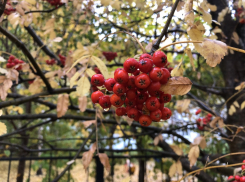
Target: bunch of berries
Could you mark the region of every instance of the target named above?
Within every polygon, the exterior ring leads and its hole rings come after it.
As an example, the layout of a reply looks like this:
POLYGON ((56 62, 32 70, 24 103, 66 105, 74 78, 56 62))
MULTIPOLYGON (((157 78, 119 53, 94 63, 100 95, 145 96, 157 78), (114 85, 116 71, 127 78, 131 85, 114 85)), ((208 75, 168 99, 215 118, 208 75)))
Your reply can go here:
MULTIPOLYGON (((228 178, 229 182, 231 180, 233 182, 245 182, 245 176, 243 176, 245 169, 245 165, 243 165, 241 166, 242 172, 242 174, 241 175, 229 176, 228 178)), ((245 163, 245 160, 243 160, 243 163, 245 163)))
MULTIPOLYGON (((208 113, 204 118, 200 118, 196 120, 197 126, 199 130, 203 131, 204 130, 204 126, 208 124, 212 119, 213 115, 212 117, 212 114, 208 113)), ((201 113, 201 109, 199 109, 196 111, 196 115, 199 115, 201 113)))
POLYGON ((13 56, 10 56, 7 62, 8 62, 6 65, 7 68, 10 68, 15 67, 15 69, 19 71, 20 69, 21 71, 22 67, 21 65, 18 64, 22 64, 25 62, 23 61, 18 59, 13 56), (18 65, 20 66, 14 67, 17 65, 18 65))
POLYGON ((56 6, 57 7, 63 4, 61 1, 62 0, 47 0, 52 6, 56 6))
POLYGON ((96 74, 101 74, 101 72, 99 68, 98 67, 94 67, 93 70, 94 70, 96 74))
POLYGON ((12 13, 16 11, 16 9, 12 7, 11 2, 8 1, 10 0, 8 0, 6 4, 6 7, 4 11, 4 14, 9 15, 12 13))
POLYGON ((239 8, 236 10, 236 12, 235 16, 239 18, 239 23, 244 24, 245 24, 245 11, 243 7, 239 8))
POLYGON ((46 60, 46 64, 49 65, 54 65, 56 63, 55 59, 50 59, 52 60, 46 60))
POLYGON ((65 66, 66 57, 59 54, 58 57, 59 55, 60 60, 62 65, 65 66))
POLYGON ((117 58, 117 53, 115 52, 103 52, 101 53, 105 56, 106 60, 110 62, 111 61, 115 59, 116 56, 117 58))
POLYGON ((124 69, 120 68, 117 68, 114 73, 114 78, 110 78, 105 80, 102 74, 96 74, 92 76, 91 81, 92 87, 103 86, 108 91, 114 92, 112 96, 105 95, 99 90, 92 93, 91 98, 93 103, 99 103, 101 107, 107 110, 112 106, 110 105, 117 107, 116 114, 119 116, 127 115, 128 117, 133 119, 138 122, 143 126, 149 126, 153 121, 158 122, 162 119, 165 120, 169 119, 172 114, 171 110, 163 106, 172 99, 170 94, 164 94, 160 89, 161 85, 167 83, 170 77, 169 70, 163 67, 167 64, 167 58, 165 54, 160 51, 156 51, 152 56, 148 54, 142 54, 138 61, 133 58, 128 58, 124 63, 124 69))

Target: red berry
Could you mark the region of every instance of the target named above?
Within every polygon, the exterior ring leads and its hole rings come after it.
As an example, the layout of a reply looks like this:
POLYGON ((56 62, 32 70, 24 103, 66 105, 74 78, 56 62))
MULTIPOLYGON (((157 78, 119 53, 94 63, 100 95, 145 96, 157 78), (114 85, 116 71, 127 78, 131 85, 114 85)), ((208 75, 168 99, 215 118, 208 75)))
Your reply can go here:
POLYGON ((125 101, 126 99, 126 95, 125 94, 120 96, 121 100, 125 101))
POLYGON ((110 97, 110 101, 113 106, 118 107, 122 106, 124 104, 124 100, 123 102, 120 97, 115 94, 114 94, 110 97))
POLYGON ((243 171, 245 169, 245 165, 242 165, 241 168, 243 171))
POLYGON ((126 107, 132 107, 130 108, 135 107, 136 103, 136 102, 137 101, 133 100, 126 99, 125 102, 126 107))
POLYGON ((19 71, 23 68, 22 67, 21 65, 17 67, 16 70, 19 71))
POLYGON ((135 76, 129 76, 129 79, 127 84, 127 88, 130 89, 134 89, 135 87, 135 76))
POLYGON ((164 67, 167 63, 167 57, 164 52, 160 51, 156 51, 153 55, 152 60, 153 58, 153 62, 156 66, 160 67, 164 67))
POLYGON ((7 63, 6 66, 7 68, 11 68, 11 66, 12 68, 11 63, 7 63))
POLYGON ((132 108, 128 110, 127 114, 129 118, 137 118, 139 114, 137 109, 136 108, 132 108))
POLYGON ((104 84, 106 88, 108 91, 112 91, 114 86, 116 83, 115 79, 114 78, 110 78, 106 80, 104 84))
POLYGON ((98 67, 94 67, 94 69, 93 69, 96 73, 97 74, 101 74, 101 73, 98 67))
POLYGON ((96 74, 92 76, 91 80, 91 84, 94 86, 102 86, 103 85, 105 81, 103 75, 101 74, 96 74))
POLYGON ((122 116, 126 114, 126 108, 122 107, 116 109, 116 113, 118 116, 122 116))
POLYGON ((138 75, 135 79, 135 83, 136 87, 141 88, 147 88, 150 84, 151 82, 149 76, 146 74, 145 73, 138 75))
POLYGON ((155 111, 156 110, 160 107, 160 103, 156 97, 149 97, 146 101, 146 108, 150 111, 155 111))
POLYGON ((156 82, 162 80, 163 76, 163 72, 161 68, 155 67, 150 71, 149 77, 150 77, 152 81, 156 82))
POLYGON ((92 86, 92 92, 98 91, 98 88, 96 86, 92 86))
POLYGON ((143 104, 148 98, 149 96, 146 92, 144 93, 138 93, 136 97, 136 102, 139 103, 143 104))
POLYGON ((240 178, 240 182, 245 182, 245 176, 243 176, 240 178))
POLYGON ((144 73, 148 73, 152 70, 153 64, 152 60, 151 60, 147 58, 143 58, 145 59, 141 59, 139 62, 139 67, 140 71, 144 73))
POLYGON ((153 59, 151 58, 153 57, 149 54, 145 53, 141 55, 139 59, 140 60, 144 59, 145 58, 153 59))
POLYGON ((159 90, 161 86, 160 82, 153 82, 149 85, 148 90, 148 92, 159 91, 159 90))
POLYGON ((233 176, 229 176, 228 179, 229 181, 229 179, 233 179, 235 177, 233 176))
POLYGON ((150 115, 151 119, 154 121, 159 121, 161 119, 162 115, 162 114, 161 110, 157 109, 157 110, 151 112, 150 115))
POLYGON ((150 125, 152 122, 151 118, 150 117, 146 115, 142 115, 141 117, 140 115, 139 122, 142 126, 146 126, 145 127, 150 125))
POLYGON ((171 117, 172 113, 170 109, 165 107, 162 109, 162 119, 165 120, 169 119, 171 117))
POLYGON ((9 58, 10 61, 11 59, 11 61, 15 59, 15 57, 11 55, 9 58))
POLYGON ((195 114, 198 115, 201 111, 201 109, 198 109, 195 114))
POLYGON ((171 71, 174 69, 171 67, 167 69, 169 70, 168 71, 171 73, 171 71))
POLYGON ((200 117, 199 120, 198 118, 196 122, 199 123, 202 121, 200 117))
POLYGON ((235 180, 240 181, 240 177, 241 176, 237 175, 233 178, 235 178, 235 180))
POLYGON ((170 77, 170 73, 168 69, 165 68, 161 68, 163 72, 163 76, 161 80, 160 81, 161 84, 166 84, 168 81, 170 77))
POLYGON ((161 112, 164 107, 164 103, 160 103, 160 105, 159 110, 160 108, 161 112))
POLYGON ((133 73, 134 76, 138 76, 140 74, 140 70, 138 69, 134 72, 133 73))
POLYGON ((171 95, 169 94, 162 94, 160 97, 160 102, 166 103, 170 102, 171 98, 171 95))
POLYGON ((141 92, 139 93, 143 93, 147 92, 148 88, 137 88, 137 91, 141 92))
POLYGON ((198 129, 202 131, 204 130, 204 126, 202 126, 198 125, 198 129))
POLYGON ((99 99, 99 103, 102 108, 107 109, 105 108, 110 108, 111 106, 110 97, 106 95, 103 96, 99 99))
POLYGON ((126 87, 124 85, 117 83, 116 83, 113 88, 113 92, 117 95, 119 96, 123 95, 126 91, 126 87))
POLYGON ((118 71, 123 70, 123 68, 117 68, 114 72, 114 77, 115 75, 118 71))
POLYGON ((245 161, 244 159, 242 163, 245 163, 245 161))
POLYGON ((94 104, 99 102, 100 96, 101 98, 104 94, 100 91, 95 91, 97 92, 93 92, 91 95, 92 102, 94 103, 94 104))
MULTIPOLYGON (((149 90, 148 88, 148 93, 152 96, 156 97, 160 97, 162 95, 162 91, 158 90, 149 90)), ((156 82, 155 81, 155 83, 156 83, 156 82)))
POLYGON ((117 83, 122 84, 127 84, 129 79, 128 73, 124 70, 119 70, 115 73, 114 78, 115 79, 117 83))
POLYGON ((136 107, 138 110, 142 111, 142 110, 144 106, 142 103, 138 103, 137 102, 136 107))
POLYGON ((19 60, 18 59, 15 59, 14 58, 13 63, 18 64, 19 62, 19 60))
POLYGON ((128 90, 126 93, 126 95, 129 100, 134 99, 136 98, 137 94, 138 93, 134 90, 128 90))
POLYGON ((14 63, 10 63, 11 68, 15 66, 15 64, 14 63))
POLYGON ((103 52, 101 53, 105 56, 106 60, 110 62, 111 60, 115 59, 116 56, 117 58, 117 53, 115 52, 103 52))
POLYGON ((124 70, 129 73, 132 73, 136 71, 139 67, 139 62, 137 61, 133 58, 129 58, 124 62, 123 66, 124 64, 124 70))
POLYGON ((208 117, 212 117, 212 114, 208 113, 207 116, 208 117))

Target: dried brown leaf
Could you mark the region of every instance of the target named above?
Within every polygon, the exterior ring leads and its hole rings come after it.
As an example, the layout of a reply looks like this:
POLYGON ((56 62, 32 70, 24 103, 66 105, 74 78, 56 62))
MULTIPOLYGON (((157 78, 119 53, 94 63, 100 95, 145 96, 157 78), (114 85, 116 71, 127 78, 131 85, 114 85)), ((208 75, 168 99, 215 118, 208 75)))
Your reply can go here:
POLYGON ((182 100, 177 100, 176 104, 176 108, 179 113, 181 113, 188 109, 188 107, 191 101, 190 99, 186 99, 182 100))
POLYGON ((173 149, 176 154, 180 156, 183 155, 183 151, 176 145, 171 145, 170 147, 173 149))
POLYGON ((186 50, 185 50, 187 55, 188 55, 190 62, 192 66, 193 71, 195 71, 195 67, 192 53, 190 48, 186 48, 186 50))
POLYGON ((212 18, 211 14, 203 9, 204 8, 199 7, 199 9, 202 14, 202 16, 203 20, 209 24, 213 23, 212 22, 212 18))
POLYGON ((177 166, 175 162, 170 166, 169 171, 169 173, 168 173, 170 177, 173 177, 176 172, 177 174, 177 166))
MULTIPOLYGON (((189 36, 192 40, 201 41, 203 41, 203 36, 204 32, 198 29, 199 28, 195 25, 190 26, 187 30, 187 32, 189 36)), ((201 52, 202 48, 201 49, 201 44, 199 43, 194 43, 195 49, 199 52, 201 52)))
POLYGON ((106 169, 109 173, 111 167, 109 162, 109 158, 108 158, 107 154, 103 153, 99 153, 98 155, 100 159, 100 161, 106 169))
POLYGON ((223 128, 225 124, 224 123, 222 118, 221 117, 218 121, 218 126, 221 128, 223 128))
POLYGON ((220 22, 220 23, 224 21, 224 18, 227 13, 228 13, 229 9, 227 6, 226 8, 221 11, 218 15, 218 22, 220 22))
POLYGON ((212 5, 208 3, 207 5, 210 10, 214 12, 217 11, 217 6, 216 5, 212 5))
POLYGON ((6 134, 7 132, 7 128, 5 124, 1 122, 0 123, 0 135, 6 134))
POLYGON ((209 66, 214 67, 221 62, 221 59, 228 53, 226 44, 220 41, 208 39, 204 39, 203 43, 202 44, 202 51, 200 52, 202 56, 206 59, 206 62, 209 66))
POLYGON ((190 78, 184 77, 173 77, 171 78, 170 78, 168 82, 165 84, 161 86, 160 90, 166 93, 173 95, 183 95, 187 93, 191 90, 192 82, 188 79, 190 78))
POLYGON ((185 4, 185 2, 183 1, 179 1, 178 5, 176 11, 177 9, 177 12, 183 9, 183 8, 185 4))
POLYGON ((161 134, 160 134, 154 138, 154 145, 157 146, 159 142, 159 141, 163 141, 163 138, 161 134))
POLYGON ((92 124, 96 124, 94 125, 98 124, 96 122, 96 120, 89 120, 87 121, 82 122, 82 123, 86 129, 88 127, 92 124))
POLYGON ((239 34, 238 36, 237 32, 233 32, 232 36, 232 40, 234 40, 234 41, 238 46, 239 44, 239 34))
POLYGON ((200 151, 198 146, 196 145, 194 146, 190 149, 190 150, 188 154, 188 156, 190 163, 190 167, 191 167, 196 163, 197 159, 199 156, 200 151))
POLYGON ((216 125, 218 121, 220 118, 218 115, 217 117, 216 117, 209 123, 210 127, 215 128, 216 128, 216 125))
POLYGON ((194 21, 194 17, 193 6, 193 0, 187 0, 184 5, 184 9, 183 7, 185 15, 184 15, 185 17, 184 18, 188 25, 193 25, 194 21))
POLYGON ((93 144, 89 151, 83 153, 82 162, 85 170, 87 171, 87 169, 92 160, 94 152, 95 152, 96 148, 96 142, 94 143, 93 144))
POLYGON ((69 102, 69 95, 67 94, 60 94, 58 95, 57 108, 57 116, 58 118, 61 117, 66 114, 67 110, 68 110, 69 102))
POLYGON ((195 138, 193 144, 194 145, 198 145, 203 149, 207 148, 206 147, 206 141, 205 137, 201 136, 199 136, 195 138))
POLYGON ((179 160, 176 162, 177 172, 179 175, 182 175, 183 171, 182 169, 182 165, 180 160, 179 160))
POLYGON ((242 111, 245 107, 245 101, 243 101, 241 105, 241 109, 242 111))
POLYGON ((79 103, 79 105, 78 105, 81 112, 84 112, 86 110, 87 106, 87 97, 85 96, 81 96, 83 97, 79 97, 78 101, 79 103))
POLYGON ((13 80, 17 81, 15 82, 18 83, 18 79, 19 73, 17 70, 13 69, 9 69, 7 75, 6 73, 6 77, 12 80, 13 80))

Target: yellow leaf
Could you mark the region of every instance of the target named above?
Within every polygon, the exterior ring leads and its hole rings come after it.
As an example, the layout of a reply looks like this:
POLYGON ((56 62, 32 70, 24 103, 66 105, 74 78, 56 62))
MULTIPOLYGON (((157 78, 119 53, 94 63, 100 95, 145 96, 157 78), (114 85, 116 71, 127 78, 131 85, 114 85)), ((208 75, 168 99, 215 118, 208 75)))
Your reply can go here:
POLYGON ((171 78, 170 78, 168 82, 165 84, 161 86, 160 90, 164 92, 165 93, 167 93, 173 95, 183 95, 187 93, 191 90, 192 82, 186 77, 173 77, 171 78))
POLYGON ((188 107, 190 103, 191 100, 189 99, 185 99, 183 100, 177 100, 176 104, 176 108, 179 113, 181 113, 185 111, 188 107))
POLYGON ((57 116, 58 118, 61 117, 66 114, 67 110, 68 110, 69 102, 69 95, 67 94, 60 94, 58 95, 57 108, 57 116))
POLYGON ((208 39, 205 39, 202 44, 202 51, 200 52, 202 56, 206 59, 206 62, 209 66, 214 67, 221 62, 221 59, 228 53, 226 44, 220 41, 208 39))
POLYGON ((174 145, 169 146, 173 149, 176 154, 180 156, 183 155, 183 151, 178 147, 180 146, 174 145))
POLYGON ((237 107, 238 109, 240 107, 238 102, 236 101, 232 103, 234 104, 233 105, 237 107))
POLYGON ((36 0, 24 0, 27 2, 33 5, 37 4, 36 3, 36 0))
POLYGON ((203 20, 209 24, 213 23, 212 22, 212 18, 211 14, 204 10, 203 8, 199 7, 199 9, 202 14, 202 16, 203 20))
POLYGON ((177 166, 175 162, 170 166, 169 171, 169 173, 168 173, 170 177, 173 177, 174 175, 177 171, 177 166))
POLYGON ((88 68, 87 70, 86 68, 86 73, 87 73, 89 77, 91 77, 96 74, 92 69, 88 68))
POLYGON ((177 76, 183 76, 183 72, 184 72, 183 68, 181 67, 182 61, 178 64, 178 66, 174 68, 171 72, 171 75, 172 77, 177 76))
POLYGON ((108 70, 104 62, 100 59, 98 57, 92 56, 92 58, 91 56, 92 60, 97 66, 105 78, 105 79, 109 78, 108 70))
POLYGON ((191 167, 196 163, 197 159, 199 156, 200 151, 198 146, 196 144, 194 147, 193 145, 188 154, 188 156, 190 163, 190 167, 191 167))
POLYGON ((52 40, 54 42, 60 42, 64 39, 61 37, 57 37, 52 40))
POLYGON ((220 23, 224 21, 224 18, 227 13, 228 13, 229 9, 228 7, 224 8, 218 15, 218 22, 220 22, 220 23))
POLYGON ((78 63, 84 59, 88 58, 89 57, 91 56, 89 55, 85 55, 87 56, 83 56, 76 61, 75 61, 71 67, 66 73, 66 74, 70 72, 73 67, 78 63))
POLYGON ((80 96, 78 100, 79 104, 78 105, 81 112, 84 112, 86 110, 87 106, 87 97, 86 96, 82 96, 81 98, 80 96))
POLYGON ((186 0, 185 4, 184 5, 184 9, 185 17, 184 17, 186 22, 187 22, 188 25, 192 25, 194 23, 194 19, 193 4, 193 0, 186 0))
MULTIPOLYGON (((195 25, 191 26, 187 29, 188 36, 189 35, 192 40, 203 41, 203 36, 204 32, 198 29, 199 28, 195 25)), ((201 45, 198 43, 194 43, 195 49, 199 52, 201 52, 202 48, 201 50, 201 45)))
POLYGON ((236 109, 234 105, 230 105, 232 106, 229 108, 229 115, 233 115, 236 111, 236 109))
POLYGON ((186 48, 186 50, 185 51, 188 56, 193 69, 193 71, 195 71, 195 67, 193 59, 193 56, 190 48, 186 48))
POLYGON ((212 5, 208 3, 207 5, 210 10, 214 12, 217 11, 217 6, 216 5, 212 5))
POLYGON ((78 84, 76 82, 79 77, 80 77, 81 73, 77 72, 71 77, 70 82, 70 87, 71 89, 74 85, 78 84))
POLYGON ((7 128, 5 124, 1 122, 0 123, 0 135, 6 134, 7 132, 7 128))
POLYGON ((240 90, 244 88, 245 88, 245 82, 241 82, 238 86, 235 87, 235 90, 240 90))
POLYGON ((3 112, 1 108, 0 112, 0 116, 2 116, 3 112))
POLYGON ((237 32, 233 32, 232 37, 232 41, 233 39, 235 43, 238 44, 239 44, 239 34, 238 36, 237 32))
POLYGON ((245 107, 245 101, 243 101, 241 105, 241 109, 242 111, 245 107))
POLYGON ((78 85, 76 89, 77 93, 79 96, 83 96, 87 94, 88 92, 89 94, 90 87, 90 83, 87 77, 85 76, 83 76, 78 80, 77 85, 78 85))

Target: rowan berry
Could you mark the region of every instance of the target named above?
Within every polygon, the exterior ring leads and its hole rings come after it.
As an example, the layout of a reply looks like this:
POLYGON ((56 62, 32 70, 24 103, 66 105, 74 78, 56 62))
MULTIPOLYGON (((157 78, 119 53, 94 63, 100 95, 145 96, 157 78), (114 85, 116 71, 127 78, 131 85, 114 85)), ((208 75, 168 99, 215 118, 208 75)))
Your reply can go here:
POLYGON ((240 182, 245 182, 245 176, 243 176, 240 178, 240 182))
POLYGON ((146 126, 145 127, 150 125, 152 122, 151 118, 150 117, 146 115, 142 115, 141 117, 140 115, 139 122, 142 126, 146 126))
POLYGON ((166 120, 170 118, 172 114, 171 110, 168 108, 164 107, 162 110, 162 119, 166 120))
POLYGON ((117 83, 122 84, 127 84, 129 79, 128 73, 124 70, 119 70, 115 73, 114 78, 115 79, 117 83))
POLYGON ((150 111, 155 111, 156 110, 160 107, 160 103, 156 97, 149 97, 146 101, 146 108, 150 111))
POLYGON ((158 67, 164 67, 167 63, 167 57, 164 52, 160 51, 156 51, 153 55, 152 59, 154 64, 158 67))
POLYGON ((106 95, 105 95, 101 97, 100 96, 99 102, 100 106, 105 109, 112 107, 111 106, 110 97, 106 95))
POLYGON ((136 108, 132 108, 128 110, 127 115, 128 117, 134 119, 132 118, 137 118, 139 114, 137 109, 136 108))
POLYGON ((149 85, 148 89, 148 93, 149 92, 159 91, 159 90, 161 86, 160 82, 153 82, 149 85))
POLYGON ((134 89, 135 87, 135 76, 129 76, 129 79, 127 84, 127 88, 130 89, 134 89))
POLYGON ((145 58, 152 59, 152 56, 149 54, 145 53, 141 55, 139 59, 140 60, 144 59, 145 58))
POLYGON ((134 76, 138 76, 140 74, 140 70, 138 69, 134 72, 133 73, 134 76))
POLYGON ((170 102, 171 98, 171 95, 169 94, 162 94, 160 97, 160 102, 166 103, 170 102))
POLYGON ((134 99, 136 98, 137 94, 136 90, 132 90, 134 89, 126 91, 126 96, 129 100, 134 99))
POLYGON ((150 118, 154 121, 158 121, 156 122, 160 121, 160 120, 162 116, 162 114, 161 110, 157 109, 158 110, 152 111, 150 114, 150 118))
POLYGON ((114 72, 114 77, 115 75, 118 71, 123 70, 123 68, 117 68, 114 72))
POLYGON ((153 64, 152 60, 151 60, 147 58, 143 58, 145 59, 141 59, 139 62, 139 67, 140 71, 144 73, 148 73, 152 70, 153 64))
POLYGON ((135 83, 136 87, 141 88, 147 88, 150 84, 151 82, 149 76, 146 74, 145 73, 138 75, 135 79, 135 83))
POLYGON ((148 98, 149 97, 148 93, 144 92, 145 93, 138 93, 136 97, 136 102, 139 103, 143 104, 148 98))
POLYGON ((201 114, 201 109, 198 109, 195 114, 198 115, 200 112, 201 114))
POLYGON ((94 86, 102 86, 103 85, 105 81, 103 75, 101 74, 96 74, 92 76, 91 80, 91 84, 94 86))
POLYGON ((237 174, 234 178, 236 179, 234 180, 240 181, 240 178, 242 178, 238 175, 237 174))
POLYGON ((99 99, 103 96, 105 95, 100 91, 95 91, 97 92, 93 92, 91 95, 91 96, 92 101, 94 104, 99 102, 99 99))
POLYGON ((149 76, 150 77, 152 81, 157 82, 161 80, 162 80, 163 76, 163 72, 161 68, 155 67, 150 71, 149 76))
POLYGON ((160 81, 161 84, 166 84, 168 81, 170 77, 170 71, 169 73, 168 69, 164 68, 161 68, 163 72, 163 76, 161 80, 160 81))
POLYGON ((133 58, 129 58, 124 62, 123 67, 124 65, 124 70, 129 73, 132 73, 136 71, 139 67, 139 62, 137 61, 133 58))
POLYGON ((126 99, 124 103, 125 103, 126 107, 131 107, 131 108, 136 106, 136 102, 137 101, 133 100, 126 99))
POLYGON ((108 91, 112 91, 114 86, 116 83, 115 79, 114 78, 110 78, 106 80, 104 84, 106 88, 108 91))
POLYGON ((110 97, 110 101, 113 106, 117 107, 121 107, 124 103, 124 101, 122 101, 120 97, 118 95, 114 94, 110 97))
POLYGON ((137 109, 142 111, 143 107, 144 107, 143 103, 137 103, 137 100, 136 103, 136 107, 137 109))
POLYGON ((117 95, 119 96, 123 95, 126 91, 126 87, 122 84, 116 83, 113 88, 113 92, 117 95))
POLYGON ((122 107, 116 109, 116 113, 118 116, 122 116, 126 114, 126 108, 122 107))

